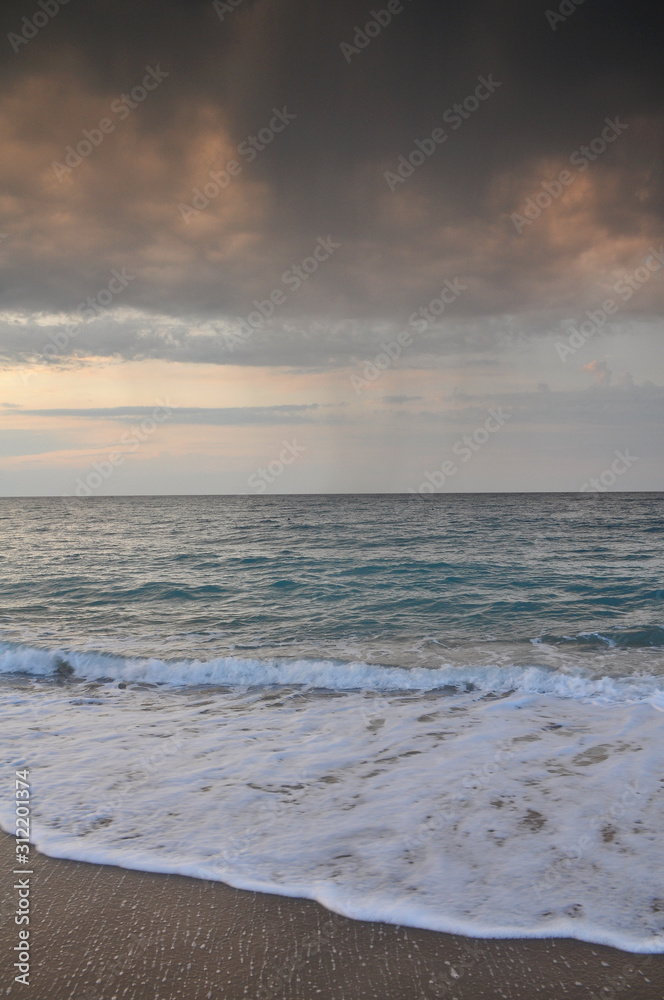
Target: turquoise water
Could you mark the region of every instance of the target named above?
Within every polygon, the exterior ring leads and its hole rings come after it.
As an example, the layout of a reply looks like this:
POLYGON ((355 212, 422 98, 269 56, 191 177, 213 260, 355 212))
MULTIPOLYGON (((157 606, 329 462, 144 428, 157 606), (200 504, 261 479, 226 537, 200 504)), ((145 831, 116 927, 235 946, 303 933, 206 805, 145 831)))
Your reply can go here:
POLYGON ((402 666, 437 665, 445 649, 459 662, 496 652, 502 664, 507 644, 518 663, 536 653, 531 643, 539 639, 592 665, 592 653, 602 656, 613 647, 643 649, 664 646, 664 507, 661 495, 510 495, 282 497, 200 497, 1 500, 2 639, 47 648, 55 645, 131 656, 206 657, 244 650, 254 655, 369 657, 368 661, 402 666))

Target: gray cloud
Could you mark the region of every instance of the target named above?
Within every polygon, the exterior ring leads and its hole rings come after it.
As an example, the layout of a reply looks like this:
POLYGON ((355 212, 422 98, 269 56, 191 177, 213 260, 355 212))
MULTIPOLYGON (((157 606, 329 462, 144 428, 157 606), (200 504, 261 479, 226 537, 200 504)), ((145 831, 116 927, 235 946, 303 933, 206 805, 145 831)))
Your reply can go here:
MULTIPOLYGON (((32 363, 57 369, 92 363, 99 358, 136 361, 161 360, 184 363, 284 367, 295 370, 328 370, 351 365, 360 366, 382 351, 384 342, 393 341, 401 331, 408 330, 413 340, 398 358, 398 367, 421 369, 457 363, 469 368, 494 368, 499 357, 512 355, 538 340, 566 343, 574 329, 586 318, 580 304, 575 314, 556 308, 522 315, 474 316, 452 315, 422 331, 410 326, 407 319, 417 302, 402 303, 401 321, 382 319, 345 321, 311 317, 298 320, 272 320, 256 330, 245 342, 229 348, 228 336, 239 329, 240 317, 212 321, 191 314, 183 318, 127 310, 79 324, 74 337, 61 339, 67 323, 65 316, 50 320, 25 314, 11 322, 0 313, 0 360, 7 366, 32 363)), ((599 350, 603 339, 617 334, 660 339, 661 323, 656 317, 644 316, 614 317, 622 322, 609 322, 594 335, 592 350, 599 350)), ((560 358, 551 346, 551 365, 560 370, 560 358)), ((593 305, 602 299, 601 289, 589 301, 593 305)), ((566 361, 569 369, 575 362, 566 361)))
MULTIPOLYGON (((659 39, 662 13, 638 3, 628 8, 614 0, 581 6, 567 24, 553 33, 542 10, 526 0, 496 5, 483 0, 457 6, 411 3, 366 49, 348 63, 339 48, 370 15, 364 0, 349 0, 312 9, 307 0, 246 0, 221 23, 209 2, 115 0, 83 9, 68 5, 16 55, 9 49, 2 65, 3 205, 4 304, 21 310, 68 310, 106 284, 112 267, 128 267, 136 276, 121 301, 146 315, 221 321, 242 316, 280 284, 283 272, 306 256, 319 235, 332 234, 342 248, 284 304, 275 333, 286 364, 312 363, 350 348, 333 324, 393 322, 434 295, 441 280, 460 276, 469 283, 457 313, 469 318, 540 313, 563 306, 569 315, 591 303, 603 272, 634 266, 661 229, 663 126, 659 39), (600 133, 607 115, 628 121, 630 129, 575 180, 575 186, 519 236, 509 218, 582 146, 600 133), (50 166, 107 112, 112 102, 142 79, 146 66, 159 64, 170 76, 61 183, 50 166), (178 210, 246 140, 285 104, 297 119, 187 226, 178 210), (448 141, 392 193, 382 175, 440 124, 448 128, 448 141), (493 74, 502 86, 456 130, 443 120, 444 111, 471 94, 479 75, 493 74), (329 349, 307 348, 317 339, 316 322, 329 349)), ((118 357, 167 357, 224 361, 213 343, 186 343, 186 329, 171 346, 164 331, 137 332, 126 318, 109 334, 118 357)), ((630 308, 661 316, 663 290, 652 285, 630 308)), ((20 25, 26 5, 9 0, 0 14, 5 35, 20 25)), ((260 350, 252 346, 237 357, 252 365, 260 350)), ((5 342, 12 357, 21 348, 5 342)))
POLYGON ((623 298, 616 291, 662 243, 664 204, 664 79, 661 73, 662 10, 641 2, 582 3, 555 32, 532 0, 411 3, 350 60, 340 49, 372 15, 366 0, 313 4, 308 0, 244 0, 221 21, 209 0, 115 0, 68 4, 15 53, 6 38, 30 11, 22 0, 7 0, 0 10, 0 34, 7 43, 0 59, 0 363, 6 372, 7 490, 68 490, 72 462, 95 447, 103 422, 149 420, 153 406, 89 407, 90 401, 150 403, 155 395, 148 373, 125 384, 124 362, 172 362, 158 377, 184 403, 218 401, 184 364, 242 366, 236 401, 254 403, 254 369, 265 365, 263 403, 297 400, 295 406, 173 407, 172 422, 190 426, 160 440, 114 489, 140 489, 244 489, 247 464, 262 462, 256 433, 202 434, 196 427, 302 424, 309 459, 298 467, 290 489, 406 489, 463 430, 485 422, 488 407, 503 407, 511 416, 458 488, 572 488, 627 442, 642 452, 629 486, 661 484, 662 388, 643 380, 664 381, 661 346, 664 287, 659 270, 623 298), (354 389, 347 374, 361 372, 388 351, 388 370, 354 389), (576 330, 611 297, 619 304, 599 327, 581 337, 576 330), (441 315, 432 305, 448 281, 466 286, 441 315), (256 312, 272 314, 241 343, 229 349, 233 337, 256 312), (156 89, 131 98, 150 65, 164 78, 156 89), (339 244, 325 261, 311 257, 320 237, 339 244), (276 110, 295 116, 284 130, 265 132, 276 110), (608 119, 622 123, 613 143, 600 139, 608 119), (40 455, 53 449, 51 480, 42 478, 40 455), (137 106, 126 115, 112 109, 127 93, 137 106), (473 96, 480 77, 493 81, 485 100, 473 96), (406 347, 386 350, 406 330, 406 347), (438 145, 429 136, 444 127, 447 138, 438 145), (255 135, 255 157, 240 150, 255 135), (130 275, 119 290, 113 271, 130 275), (114 128, 96 133, 107 116, 114 128))
MULTIPOLYGON (((179 424, 225 426, 271 425, 308 423, 313 421, 312 411, 318 410, 318 404, 303 404, 259 407, 210 408, 200 407, 168 407, 168 423, 179 424)), ((24 409, 19 410, 20 415, 64 418, 71 417, 89 420, 107 420, 130 421, 151 418, 155 410, 154 406, 129 406, 123 407, 24 409)), ((162 411, 165 404, 158 403, 158 408, 162 411)), ((165 419, 162 412, 159 419, 165 419)))
MULTIPOLYGON (((459 393, 455 397, 462 406, 463 418, 467 421, 480 420, 489 407, 502 406, 509 414, 511 423, 559 426, 577 425, 581 427, 590 425, 617 426, 641 423, 658 425, 664 418, 664 388, 649 381, 639 385, 632 384, 617 386, 604 384, 594 385, 586 389, 559 391, 536 389, 524 392, 499 392, 484 396, 459 393)), ((417 416, 433 421, 458 419, 459 414, 426 412, 417 416)))

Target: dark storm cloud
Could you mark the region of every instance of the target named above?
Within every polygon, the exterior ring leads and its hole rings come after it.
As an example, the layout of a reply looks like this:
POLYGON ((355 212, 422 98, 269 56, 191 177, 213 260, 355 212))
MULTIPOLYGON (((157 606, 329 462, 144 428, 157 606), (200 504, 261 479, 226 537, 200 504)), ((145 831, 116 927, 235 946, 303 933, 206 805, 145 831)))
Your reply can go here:
MULTIPOLYGON (((662 13, 644 5, 586 1, 553 31, 542 4, 526 0, 456 4, 408 2, 363 50, 346 58, 340 49, 383 3, 244 0, 221 20, 210 2, 71 1, 15 53, 6 35, 18 31, 34 5, 10 1, 2 9, 1 119, 4 156, 0 217, 4 307, 17 310, 69 310, 107 284, 112 269, 126 267, 137 275, 115 305, 201 321, 245 316, 274 289, 282 288, 283 273, 310 255, 318 237, 331 235, 341 248, 282 305, 273 342, 261 335, 235 357, 242 362, 322 363, 363 354, 378 337, 362 333, 381 321, 404 323, 409 311, 433 297, 444 278, 463 277, 469 287, 456 308, 466 324, 509 313, 536 314, 564 306, 569 317, 591 304, 605 272, 636 266, 662 228, 662 13), (518 233, 510 218, 567 164, 572 153, 598 136, 615 116, 629 126, 594 162, 576 173, 568 191, 518 233), (51 166, 143 78, 149 65, 169 75, 70 172, 59 181, 51 166), (447 129, 447 140, 393 192, 383 176, 438 126, 447 129), (241 161, 241 174, 186 223, 179 208, 233 157, 241 161), (269 123, 276 107, 296 116, 252 162, 237 156, 238 145, 269 123), (445 111, 475 92, 480 77, 497 81, 494 91, 455 129, 443 118, 445 111), (355 318, 362 334, 358 345, 348 324, 355 318)), ((141 330, 124 320, 108 327, 101 354, 227 361, 214 338, 141 330)), ((34 341, 29 331, 4 328, 5 354, 20 354, 16 336, 34 341)), ((661 314, 661 292, 652 287, 638 308, 661 314)))

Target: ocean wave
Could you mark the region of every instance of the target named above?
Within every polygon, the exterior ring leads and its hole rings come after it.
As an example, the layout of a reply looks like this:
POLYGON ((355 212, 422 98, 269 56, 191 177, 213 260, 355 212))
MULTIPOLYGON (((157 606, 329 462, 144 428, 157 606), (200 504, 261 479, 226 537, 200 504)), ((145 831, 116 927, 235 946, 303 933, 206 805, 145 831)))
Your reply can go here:
POLYGON ((573 635, 544 635, 534 641, 549 645, 564 646, 574 644, 586 648, 610 648, 631 649, 664 648, 664 627, 657 625, 649 625, 624 628, 615 628, 598 631, 583 631, 573 635))
POLYGON ((0 642, 0 675, 20 674, 59 681, 88 680, 149 684, 174 688, 210 685, 222 687, 296 687, 340 691, 432 691, 448 689, 450 693, 475 691, 486 694, 505 694, 515 692, 613 704, 649 703, 664 710, 664 677, 647 675, 626 677, 590 676, 580 668, 573 672, 532 665, 461 666, 448 664, 433 668, 384 666, 361 661, 343 662, 338 660, 305 658, 294 659, 223 656, 206 660, 123 657, 97 652, 84 652, 61 649, 50 650, 0 642))

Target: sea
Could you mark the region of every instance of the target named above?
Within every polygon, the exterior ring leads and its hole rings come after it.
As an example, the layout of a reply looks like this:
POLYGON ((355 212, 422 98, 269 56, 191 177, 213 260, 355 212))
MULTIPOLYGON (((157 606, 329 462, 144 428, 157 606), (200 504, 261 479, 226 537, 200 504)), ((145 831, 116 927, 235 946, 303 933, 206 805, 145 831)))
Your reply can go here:
POLYGON ((46 855, 216 880, 241 888, 310 899, 349 917, 483 937, 570 937, 640 953, 664 953, 664 778, 661 766, 664 713, 664 494, 516 494, 4 498, 0 500, 0 746, 3 762, 0 826, 14 831, 14 770, 29 769, 32 842, 46 855))

